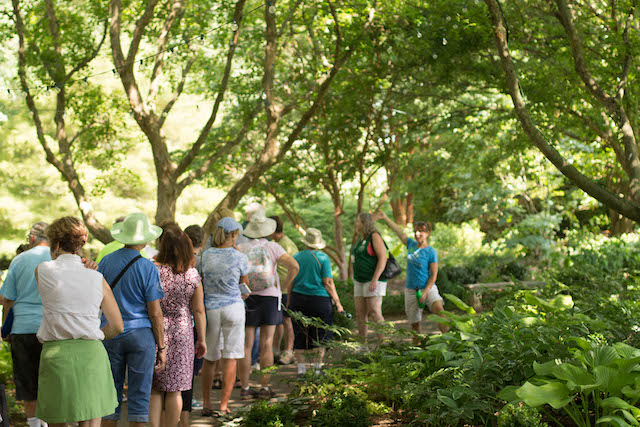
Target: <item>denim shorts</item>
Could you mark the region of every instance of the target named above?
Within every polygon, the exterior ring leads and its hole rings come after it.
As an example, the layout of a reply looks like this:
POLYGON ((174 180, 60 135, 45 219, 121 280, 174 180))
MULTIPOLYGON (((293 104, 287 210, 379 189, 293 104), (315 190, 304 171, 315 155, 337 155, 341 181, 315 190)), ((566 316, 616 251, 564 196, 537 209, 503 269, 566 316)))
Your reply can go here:
POLYGON ((109 356, 118 402, 118 406, 115 413, 105 417, 106 420, 119 420, 120 416, 124 381, 126 370, 128 377, 128 414, 127 418, 129 422, 149 422, 149 411, 150 395, 156 357, 156 342, 151 328, 140 328, 103 342, 109 356))

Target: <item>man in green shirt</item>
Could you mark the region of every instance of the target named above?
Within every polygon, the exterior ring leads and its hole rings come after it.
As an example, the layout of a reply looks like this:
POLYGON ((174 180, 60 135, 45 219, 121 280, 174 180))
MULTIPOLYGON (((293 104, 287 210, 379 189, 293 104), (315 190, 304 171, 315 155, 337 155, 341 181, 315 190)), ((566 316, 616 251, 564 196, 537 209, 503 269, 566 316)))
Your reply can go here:
MULTIPOLYGON (((294 333, 291 320, 286 311, 282 313, 284 318, 283 324, 276 327, 273 344, 274 346, 274 355, 278 364, 285 365, 296 363, 293 355, 294 333), (280 355, 281 343, 284 335, 284 349, 280 355)), ((283 233, 283 224, 282 219, 278 216, 271 216, 270 218, 276 221, 276 231, 269 237, 274 241, 281 245, 288 254, 292 256, 298 252, 298 250, 294 242, 283 233)), ((282 265, 278 264, 277 269, 278 276, 281 284, 287 275, 287 269, 282 265)), ((282 302, 283 306, 287 307, 287 296, 283 291, 282 302)))

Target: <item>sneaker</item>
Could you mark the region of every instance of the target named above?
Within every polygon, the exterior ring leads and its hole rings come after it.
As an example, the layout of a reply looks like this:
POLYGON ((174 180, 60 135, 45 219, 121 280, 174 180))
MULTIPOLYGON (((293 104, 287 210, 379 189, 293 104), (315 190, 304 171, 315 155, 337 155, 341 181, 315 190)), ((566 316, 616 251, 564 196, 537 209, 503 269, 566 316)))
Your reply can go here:
POLYGON ((254 399, 258 394, 255 390, 251 389, 252 388, 244 389, 242 388, 240 392, 240 396, 242 400, 247 400, 254 399))
POLYGON ((193 399, 192 402, 192 409, 202 409, 203 407, 203 403, 195 399, 193 399))
POLYGON ((264 387, 259 390, 257 397, 260 399, 269 399, 273 398, 276 394, 271 390, 270 386, 265 388, 264 387))
POLYGON ((254 363, 256 364, 251 365, 250 369, 252 370, 250 371, 257 371, 261 369, 260 364, 258 363, 254 363))
POLYGON ((289 365, 295 363, 296 361, 292 351, 284 351, 280 357, 277 362, 280 365, 289 365))

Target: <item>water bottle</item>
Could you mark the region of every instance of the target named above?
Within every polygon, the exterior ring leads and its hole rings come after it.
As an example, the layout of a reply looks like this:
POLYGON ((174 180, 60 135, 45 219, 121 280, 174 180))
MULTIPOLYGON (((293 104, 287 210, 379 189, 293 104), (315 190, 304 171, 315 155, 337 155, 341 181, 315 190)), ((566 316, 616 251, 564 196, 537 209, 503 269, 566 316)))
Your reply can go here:
POLYGON ((421 303, 420 300, 420 299, 422 296, 422 290, 417 290, 416 294, 416 298, 418 301, 418 305, 420 309, 424 309, 426 305, 425 303, 421 303))

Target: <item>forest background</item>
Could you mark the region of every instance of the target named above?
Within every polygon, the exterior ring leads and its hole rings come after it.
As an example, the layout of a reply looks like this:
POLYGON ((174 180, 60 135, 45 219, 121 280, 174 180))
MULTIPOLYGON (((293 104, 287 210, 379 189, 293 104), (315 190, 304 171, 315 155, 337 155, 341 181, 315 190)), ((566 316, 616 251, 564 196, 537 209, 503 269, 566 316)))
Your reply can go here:
POLYGON ((177 0, 56 2, 56 0, 4 2, 0 11, 0 87, 0 252, 10 257, 32 223, 69 214, 83 217, 93 238, 88 247, 95 250, 111 239, 108 231, 116 217, 135 211, 145 212, 158 223, 174 219, 184 226, 203 223, 210 232, 215 211, 226 205, 241 214, 245 204, 258 200, 286 219, 286 233, 297 240, 308 225, 322 230, 337 274, 344 280, 356 213, 384 208, 404 227, 416 218, 435 222, 434 243, 445 263, 479 251, 509 254, 510 259, 540 261, 566 240, 581 233, 617 235, 633 232, 640 207, 640 164, 636 142, 638 101, 634 63, 639 49, 635 2, 616 2, 462 1, 183 1, 177 0))

